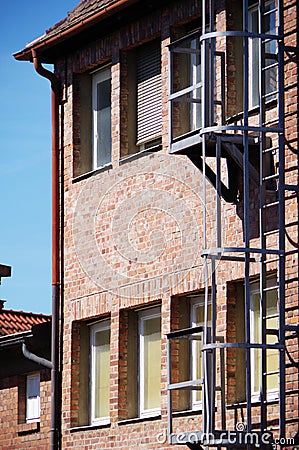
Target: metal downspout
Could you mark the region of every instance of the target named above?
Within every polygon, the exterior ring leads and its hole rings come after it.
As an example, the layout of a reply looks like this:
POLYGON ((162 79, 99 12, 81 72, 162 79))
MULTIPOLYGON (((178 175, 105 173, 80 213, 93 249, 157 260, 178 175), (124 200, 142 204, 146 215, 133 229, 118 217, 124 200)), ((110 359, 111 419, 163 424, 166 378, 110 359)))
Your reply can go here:
POLYGON ((59 384, 59 322, 60 300, 60 280, 59 257, 60 246, 59 237, 59 104, 60 86, 59 81, 55 74, 43 67, 39 61, 36 51, 32 49, 32 56, 35 70, 40 75, 50 80, 52 92, 51 96, 52 102, 52 329, 51 352, 52 365, 51 372, 51 414, 50 447, 51 450, 58 450, 59 446, 60 428, 60 420, 59 413, 60 407, 59 384))

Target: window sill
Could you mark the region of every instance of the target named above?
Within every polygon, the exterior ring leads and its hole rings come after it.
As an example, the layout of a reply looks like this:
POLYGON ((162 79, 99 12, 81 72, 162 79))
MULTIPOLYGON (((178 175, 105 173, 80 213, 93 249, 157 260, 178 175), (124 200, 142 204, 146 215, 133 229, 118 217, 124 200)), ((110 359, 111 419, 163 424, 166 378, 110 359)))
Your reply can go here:
POLYGON ((80 182, 80 181, 90 177, 98 174, 109 170, 113 168, 112 162, 91 171, 85 173, 73 178, 72 181, 74 183, 80 182))
POLYGON ((24 423, 18 424, 17 431, 19 435, 29 434, 39 432, 40 430, 40 422, 36 421, 38 422, 34 422, 24 423))
MULTIPOLYGON (((226 124, 230 124, 240 120, 244 118, 244 111, 240 111, 240 112, 228 118, 226 122, 228 123, 226 124)), ((276 99, 272 99, 272 100, 267 101, 265 105, 266 109, 267 110, 268 110, 277 106, 277 101, 276 99)), ((254 106, 249 109, 248 112, 249 117, 252 116, 253 116, 259 113, 259 106, 254 106)))
MULTIPOLYGON (((245 407, 247 406, 247 402, 245 401, 241 401, 239 402, 233 403, 227 406, 228 409, 232 409, 245 407)), ((277 404, 279 401, 279 397, 273 397, 273 396, 267 399, 267 404, 277 404)), ((251 400, 251 404, 254 406, 258 406, 261 404, 260 400, 256 398, 252 398, 251 400)))
POLYGON ((181 411, 177 411, 173 412, 173 417, 180 417, 193 415, 198 414, 202 414, 202 409, 200 408, 195 408, 197 409, 192 409, 181 411))
POLYGON ((129 424, 138 423, 146 421, 155 420, 161 419, 161 413, 145 417, 140 417, 128 419, 118 421, 118 425, 124 425, 129 424))
POLYGON ((160 143, 159 145, 149 148, 151 149, 146 149, 135 153, 130 155, 125 156, 120 159, 119 164, 122 165, 130 162, 140 158, 144 156, 148 156, 161 150, 162 149, 162 145, 160 143))
POLYGON ((72 427, 68 430, 72 433, 75 432, 92 430, 94 429, 109 428, 111 425, 110 421, 106 423, 104 423, 85 425, 74 427, 72 427))

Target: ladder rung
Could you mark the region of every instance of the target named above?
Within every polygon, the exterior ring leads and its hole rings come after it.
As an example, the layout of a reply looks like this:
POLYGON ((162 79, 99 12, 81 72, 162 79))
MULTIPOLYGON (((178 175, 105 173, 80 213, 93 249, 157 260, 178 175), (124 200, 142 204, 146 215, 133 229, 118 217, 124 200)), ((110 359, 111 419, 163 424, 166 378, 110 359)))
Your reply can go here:
POLYGON ((279 146, 275 146, 262 150, 262 153, 265 154, 270 152, 274 152, 279 149, 279 146))
POLYGON ((267 10, 269 11, 264 11, 262 15, 262 17, 264 17, 268 15, 272 14, 278 11, 278 8, 276 7, 272 9, 267 10))
MULTIPOLYGON (((275 118, 271 119, 269 121, 263 122, 263 126, 266 126, 270 124, 276 123, 278 122, 278 118, 275 118)), ((272 96, 272 93, 271 94, 272 96)))
POLYGON ((279 201, 274 201, 276 202, 268 203, 270 204, 263 205, 263 209, 265 209, 273 206, 277 206, 279 203, 279 201))
POLYGON ((267 287, 263 289, 263 292, 266 292, 278 289, 279 287, 279 285, 275 285, 273 286, 267 287))
POLYGON ((277 172, 276 174, 270 175, 262 178, 263 181, 272 180, 272 179, 276 179, 280 176, 279 175, 277 172))
MULTIPOLYGON (((268 69, 274 68, 278 66, 278 62, 274 62, 276 63, 270 64, 269 65, 262 68, 262 71, 270 70, 268 69)), ((270 59, 275 59, 269 56, 265 58, 270 59)), ((271 93, 271 94, 275 92, 274 91, 272 92, 271 93)), ((270 94, 265 94, 268 95, 270 94)))
POLYGON ((279 232, 279 229, 274 229, 276 230, 271 230, 263 233, 263 236, 269 236, 279 232))
POLYGON ((268 320, 274 318, 278 318, 279 316, 278 312, 277 314, 270 315, 266 316, 263 317, 264 320, 268 320))
MULTIPOLYGON (((262 98, 266 99, 268 97, 275 95, 277 95, 279 91, 277 90, 273 90, 273 91, 266 93, 262 95, 262 98)), ((273 118, 278 121, 278 117, 273 118)))
POLYGON ((277 371, 265 372, 263 374, 264 376, 277 375, 280 373, 278 369, 277 371))
POLYGON ((281 259, 279 258, 270 258, 272 259, 265 260, 264 263, 267 264, 274 262, 277 262, 281 259))
POLYGON ((194 389, 195 390, 202 390, 203 379, 198 379, 196 380, 192 380, 183 382, 173 383, 169 385, 168 386, 168 390, 191 389, 190 390, 194 389))

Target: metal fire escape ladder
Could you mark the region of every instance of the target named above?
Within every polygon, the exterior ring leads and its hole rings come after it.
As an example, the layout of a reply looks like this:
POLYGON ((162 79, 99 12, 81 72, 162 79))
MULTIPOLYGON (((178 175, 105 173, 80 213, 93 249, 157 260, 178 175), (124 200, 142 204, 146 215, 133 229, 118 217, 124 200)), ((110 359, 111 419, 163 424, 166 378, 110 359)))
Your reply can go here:
MULTIPOLYGON (((212 183, 216 192, 215 213, 217 229, 216 246, 211 247, 209 240, 208 223, 205 211, 203 237, 204 246, 202 252, 205 274, 205 326, 200 330, 188 329, 168 334, 169 443, 188 445, 191 449, 232 447, 232 443, 224 437, 235 431, 238 439, 233 448, 256 448, 253 443, 246 441, 245 435, 254 432, 261 436, 266 432, 270 432, 281 438, 285 435, 285 325, 285 205, 284 130, 284 72, 283 15, 282 0, 271 1, 259 0, 256 12, 258 18, 255 30, 249 20, 250 9, 248 0, 243 0, 243 25, 241 30, 216 31, 216 0, 202 1, 201 68, 200 94, 202 110, 200 127, 194 132, 174 138, 171 124, 171 153, 184 153, 202 170, 204 182, 202 196, 206 207, 208 200, 207 191, 212 183), (243 264, 245 319, 245 342, 220 342, 217 335, 218 271, 222 263, 243 264), (238 123, 225 122, 225 103, 217 98, 217 86, 223 88, 224 78, 219 84, 219 76, 223 78, 223 41, 231 38, 241 39, 243 51, 243 112, 238 123), (232 428, 227 429, 227 423, 232 423, 231 409, 226 406, 225 399, 225 354, 229 348, 242 349, 246 355, 246 387, 244 423, 245 433, 232 428), (243 209, 243 246, 226 248, 224 224, 222 216, 222 201, 232 201, 230 189, 222 183, 221 161, 223 157, 231 160, 243 172, 240 203, 243 209), (173 339, 191 338, 199 331, 202 335, 202 379, 184 383, 171 383, 171 343, 173 339), (174 390, 187 389, 202 389, 202 410, 199 430, 187 430, 179 440, 173 425, 173 416, 171 399, 174 390), (273 427, 269 411, 269 388, 271 377, 278 377, 278 394, 275 401, 279 403, 279 421, 273 427), (258 339, 254 334, 252 323, 253 306, 252 287, 252 273, 257 273, 258 291, 255 295, 258 321, 258 339), (259 398, 254 399, 255 381, 252 377, 252 366, 257 351, 260 356, 259 398), (251 60, 254 51, 258 51, 259 66, 256 87, 247 75, 252 71, 251 60), (269 357, 273 354, 277 355, 277 370, 269 370, 269 357), (268 306, 271 298, 277 295, 278 308, 274 314, 268 306), (258 226, 252 223, 252 203, 257 204, 258 226), (211 325, 208 324, 208 297, 212 303, 212 314, 211 325), (252 106, 252 92, 255 87, 258 93, 257 104, 252 106), (252 163, 252 151, 258 153, 258 165, 252 163), (207 161, 212 155, 214 159, 213 175, 207 161), (217 398, 215 392, 218 388, 222 394, 216 411, 217 398), (269 170, 269 157, 275 160, 275 168, 269 170), (216 387, 216 371, 220 373, 221 385, 216 387), (269 283, 269 273, 275 277, 275 283, 269 283), (221 410, 221 429, 216 428, 221 410), (220 350, 222 356, 219 363, 215 353, 220 350), (256 110, 254 122, 250 109, 256 110), (259 411, 259 420, 257 420, 257 407, 259 411), (217 443, 219 435, 223 439, 217 443), (221 62, 217 62, 219 54, 221 62)), ((171 113, 178 97, 171 87, 170 92, 171 113)), ((259 448, 268 448, 263 442, 258 441, 259 448)), ((176 51, 175 44, 169 51, 176 51)))

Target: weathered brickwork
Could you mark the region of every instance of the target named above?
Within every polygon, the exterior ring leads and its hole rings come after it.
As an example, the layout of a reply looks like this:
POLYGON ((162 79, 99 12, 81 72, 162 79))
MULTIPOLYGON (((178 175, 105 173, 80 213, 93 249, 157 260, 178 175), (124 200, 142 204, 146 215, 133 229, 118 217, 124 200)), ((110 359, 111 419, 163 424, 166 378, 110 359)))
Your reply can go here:
MULTIPOLYGON (((75 50, 56 64, 56 73, 64 85, 62 111, 63 144, 64 242, 64 303, 62 394, 62 449, 177 449, 183 447, 167 445, 167 384, 166 333, 189 326, 188 307, 188 293, 203 293, 206 276, 200 251, 204 246, 203 226, 205 214, 208 222, 206 239, 209 247, 215 246, 216 194, 211 184, 206 182, 207 209, 203 205, 204 176, 186 156, 169 156, 168 114, 168 44, 182 33, 189 22, 195 23, 201 11, 200 1, 173 2, 146 14, 140 20, 116 26, 110 34, 87 46, 75 50), (130 53, 138 46, 152 39, 161 39, 162 117, 162 147, 157 153, 132 156, 128 121, 130 53), (136 324, 135 311, 140 307, 161 305, 162 342, 161 347, 161 417, 138 419, 137 406, 130 401, 135 394, 129 360, 130 328, 136 324), (107 64, 111 64, 112 108, 112 152, 111 165, 92 173, 90 156, 83 140, 82 122, 84 118, 82 88, 90 83, 88 73, 107 64), (110 425, 89 426, 89 325, 102 318, 109 318, 111 326, 110 363, 110 425)), ((217 268, 217 334, 226 342, 238 342, 243 327, 240 289, 244 276, 244 265, 222 261, 217 268)), ((298 61, 294 54, 285 54, 285 145, 286 184, 298 185, 298 61)), ((286 265, 286 320, 289 325, 298 324, 298 193, 290 190, 286 195, 287 248, 286 265)), ((244 374, 240 369, 240 362, 245 360, 241 350, 229 349, 225 357, 225 394, 229 410, 227 427, 233 431, 237 422, 246 422, 246 408, 244 404, 244 374)), ((287 437, 294 437, 298 431, 298 340, 295 335, 287 341, 286 410, 288 422, 287 437)), ((235 75, 240 68, 237 43, 232 39, 219 41, 218 50, 228 53, 225 81, 226 100, 228 116, 239 114, 238 94, 243 82, 235 75)), ((244 218, 243 203, 226 203, 222 198, 223 247, 243 247, 244 218)), ((173 425, 183 431, 201 429, 201 413, 182 413, 189 401, 186 395, 176 393, 173 397, 173 408, 178 412, 173 425)), ((236 29, 240 17, 235 12, 239 1, 218 2, 217 30, 236 29)), ((296 3, 284 0, 285 45, 296 45, 298 12, 296 3)), ((259 247, 257 208, 259 203, 259 189, 251 183, 250 196, 251 247, 259 247)), ((182 372, 184 347, 178 345, 173 348, 173 381, 179 381, 182 372)), ((277 227, 277 207, 273 206, 267 214, 267 232, 277 227)), ((267 410, 273 419, 271 425, 275 427, 279 419, 278 403, 274 401, 267 410)), ((10 436, 6 435, 7 448, 21 448, 31 435, 19 436, 20 446, 10 447, 10 436)), ((260 264, 251 264, 250 276, 254 280, 259 274, 260 264)), ((260 409, 254 405, 252 415, 254 423, 259 423, 260 409)), ((242 198, 240 170, 234 180, 242 198)), ((276 264, 268 265, 269 274, 276 274, 276 264)), ((275 237, 268 235, 268 246, 276 245, 275 237)), ((257 123, 256 114, 249 117, 250 126, 257 123)), ((276 195, 272 186, 267 193, 269 200, 276 195)), ((220 412, 220 392, 216 393, 216 406, 220 412)), ((272 169, 276 170, 277 155, 272 155, 272 169)), ((178 109, 173 112, 179 123, 182 111, 178 109)), ((230 119, 232 124, 243 120, 242 115, 230 119)), ((274 111, 269 107, 266 116, 269 121, 274 111)), ((14 397, 18 394, 13 385, 9 390, 14 397)), ((219 413, 216 426, 221 429, 221 418, 219 413)), ((179 67, 174 67, 174 75, 179 77, 179 67)), ((12 434, 18 427, 12 424, 12 434)), ((220 382, 220 372, 215 377, 220 382)))
POLYGON ((6 378, 1 380, 0 393, 1 398, 0 413, 0 445, 2 450, 18 450, 32 448, 37 448, 43 450, 49 449, 49 437, 51 412, 50 408, 51 398, 51 389, 50 374, 48 370, 41 370, 40 397, 40 422, 26 423, 25 410, 25 375, 6 378))

